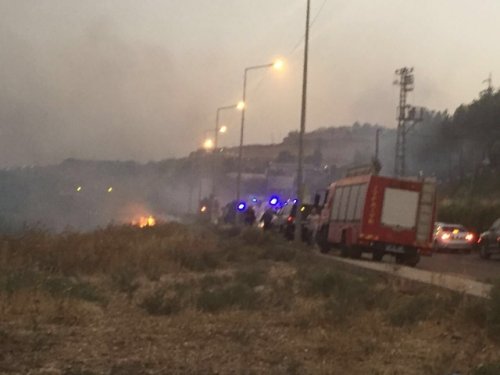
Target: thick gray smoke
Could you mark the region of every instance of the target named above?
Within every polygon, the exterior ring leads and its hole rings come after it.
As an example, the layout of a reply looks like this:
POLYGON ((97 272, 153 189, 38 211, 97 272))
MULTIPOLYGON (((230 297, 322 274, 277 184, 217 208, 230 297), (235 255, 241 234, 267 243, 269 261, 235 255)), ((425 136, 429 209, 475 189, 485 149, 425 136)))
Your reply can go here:
POLYGON ((69 45, 50 45, 43 52, 6 30, 0 31, 0 49, 10 53, 2 53, 0 75, 2 86, 0 101, 0 156, 2 166, 37 163, 52 163, 68 157, 95 159, 121 159, 125 157, 137 160, 153 158, 158 159, 184 151, 181 146, 170 140, 182 137, 184 130, 180 125, 196 121, 193 109, 188 105, 190 85, 181 79, 172 60, 171 55, 166 49, 138 43, 131 43, 117 37, 106 24, 97 24, 69 45), (173 112, 185 115, 181 118, 171 118, 173 112))
MULTIPOLYGON (((299 126, 302 58, 301 40, 304 30, 305 0, 204 1, 196 0, 169 1, 103 0, 70 1, 66 0, 0 0, 0 167, 57 163, 69 157, 84 159, 112 159, 146 161, 186 155, 197 147, 212 127, 217 107, 235 103, 241 99, 242 74, 246 66, 270 63, 276 56, 286 58, 284 72, 252 71, 248 79, 246 143, 267 143, 281 139, 299 126)), ((391 84, 395 69, 408 65, 416 68, 416 90, 410 99, 412 104, 451 111, 461 103, 470 101, 481 88, 481 82, 492 68, 500 63, 500 53, 493 47, 498 30, 496 15, 500 9, 497 2, 448 1, 400 4, 397 0, 384 1, 313 1, 307 121, 307 130, 362 121, 394 127, 397 92, 391 84), (481 12, 481 19, 470 16, 481 12)), ((220 142, 225 146, 238 144, 238 113, 224 113, 224 120, 230 129, 220 142)))

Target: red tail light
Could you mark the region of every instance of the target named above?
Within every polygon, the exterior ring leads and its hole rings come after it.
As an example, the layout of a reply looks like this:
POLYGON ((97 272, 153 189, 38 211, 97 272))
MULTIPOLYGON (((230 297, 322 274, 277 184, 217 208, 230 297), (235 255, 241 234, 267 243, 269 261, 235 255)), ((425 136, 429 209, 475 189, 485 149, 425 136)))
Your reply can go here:
POLYGON ((451 236, 450 233, 445 232, 445 234, 444 232, 441 236, 441 239, 447 241, 445 240, 449 240, 451 236))
POLYGON ((474 234, 472 233, 468 233, 465 237, 465 239, 469 242, 473 242, 474 238, 474 234))
POLYGON ((292 216, 290 216, 287 218, 287 222, 289 223, 293 223, 294 219, 292 216))

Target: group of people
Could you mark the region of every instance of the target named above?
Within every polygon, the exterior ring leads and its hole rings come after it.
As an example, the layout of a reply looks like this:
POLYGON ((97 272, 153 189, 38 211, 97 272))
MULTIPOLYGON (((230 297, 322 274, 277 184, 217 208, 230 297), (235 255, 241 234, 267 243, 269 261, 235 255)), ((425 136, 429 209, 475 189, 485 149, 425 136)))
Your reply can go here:
MULTIPOLYGON (((237 217, 239 216, 238 222, 239 221, 247 226, 254 226, 257 222, 261 223, 264 231, 270 231, 275 225, 275 219, 277 215, 276 207, 268 206, 260 216, 255 207, 249 206, 243 211, 239 211, 237 201, 234 201, 227 204, 223 209, 222 218, 223 222, 229 224, 233 224, 237 222, 237 217)), ((304 240, 312 244, 315 243, 316 234, 319 228, 320 216, 318 207, 313 207, 305 219, 303 218, 302 222, 305 222, 305 226, 301 229, 301 233, 304 240)))
MULTIPOLYGON (((263 229, 268 230, 272 228, 273 220, 276 214, 274 207, 268 207, 264 212, 258 222, 263 223, 263 229)), ((243 221, 246 225, 251 226, 255 224, 257 220, 257 216, 254 207, 250 206, 244 211, 243 216, 243 221)))
MULTIPOLYGON (((306 235, 303 239, 311 244, 314 244, 319 227, 320 219, 320 215, 318 209, 315 207, 313 207, 310 212, 305 219, 305 228, 306 235)), ((274 207, 268 207, 264 212, 260 218, 259 222, 262 223, 263 229, 265 231, 271 230, 274 225, 274 220, 276 216, 276 212, 274 207)), ((255 211, 253 207, 249 207, 245 212, 243 218, 243 222, 247 225, 252 226, 256 223, 257 219, 255 211)))

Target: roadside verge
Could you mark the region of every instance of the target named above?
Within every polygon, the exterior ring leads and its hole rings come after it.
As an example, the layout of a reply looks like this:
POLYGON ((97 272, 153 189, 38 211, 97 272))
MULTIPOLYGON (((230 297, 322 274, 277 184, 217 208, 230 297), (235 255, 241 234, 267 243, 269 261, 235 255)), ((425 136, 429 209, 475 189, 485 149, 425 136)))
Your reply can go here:
POLYGON ((365 260, 355 260, 326 255, 318 253, 318 255, 326 259, 337 262, 388 274, 407 279, 441 287, 465 294, 483 298, 489 298, 492 285, 464 277, 449 274, 417 269, 401 265, 381 263, 365 260))

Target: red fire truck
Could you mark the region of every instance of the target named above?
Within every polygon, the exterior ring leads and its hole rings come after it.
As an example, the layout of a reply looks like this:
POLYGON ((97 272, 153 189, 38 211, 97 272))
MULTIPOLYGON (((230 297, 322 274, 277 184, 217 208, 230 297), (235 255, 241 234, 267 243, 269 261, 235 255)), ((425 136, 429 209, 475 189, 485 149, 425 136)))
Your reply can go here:
POLYGON ((318 244, 322 252, 327 252, 334 246, 340 248, 341 255, 359 259, 363 252, 371 252, 374 260, 380 261, 385 254, 394 255, 397 263, 414 266, 420 261, 420 254, 430 254, 435 216, 435 179, 400 179, 384 177, 373 174, 366 174, 347 177, 333 183, 329 188, 324 207, 321 214, 320 227, 317 237, 318 244))

